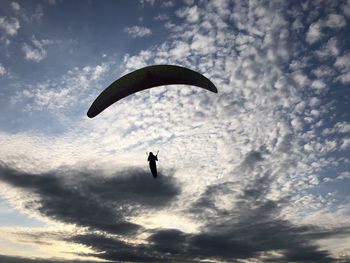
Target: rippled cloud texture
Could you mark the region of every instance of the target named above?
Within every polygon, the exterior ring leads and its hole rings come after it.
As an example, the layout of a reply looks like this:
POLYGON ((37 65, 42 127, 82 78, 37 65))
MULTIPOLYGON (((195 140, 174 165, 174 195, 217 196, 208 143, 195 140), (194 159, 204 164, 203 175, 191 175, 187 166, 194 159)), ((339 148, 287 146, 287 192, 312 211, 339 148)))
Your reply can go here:
POLYGON ((3 1, 0 16, 1 48, 0 55, 1 108, 0 125, 0 262, 96 262, 103 260, 118 262, 344 262, 350 261, 350 191, 349 157, 350 153, 349 91, 350 75, 350 1, 153 1, 125 2, 3 1), (86 118, 86 113, 92 102, 103 89, 120 76, 136 69, 153 64, 173 64, 188 67, 205 75, 218 87, 218 95, 190 86, 164 86, 140 92, 113 105, 93 119, 86 118), (153 179, 148 169, 145 152, 159 150, 159 178, 153 179))

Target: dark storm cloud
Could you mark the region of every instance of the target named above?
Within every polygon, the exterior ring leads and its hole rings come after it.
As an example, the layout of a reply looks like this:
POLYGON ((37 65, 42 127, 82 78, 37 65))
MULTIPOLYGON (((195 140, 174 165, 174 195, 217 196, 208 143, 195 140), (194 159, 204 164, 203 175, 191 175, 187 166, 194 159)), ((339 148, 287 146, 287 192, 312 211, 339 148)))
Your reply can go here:
POLYGON ((152 253, 148 247, 144 245, 133 245, 114 237, 108 237, 98 234, 88 234, 84 235, 78 235, 66 240, 73 242, 85 245, 93 248, 97 252, 92 254, 88 254, 88 256, 92 256, 106 260, 118 261, 129 262, 154 262, 159 261, 158 259, 159 255, 152 253))
POLYGON ((113 176, 107 177, 99 176, 98 171, 84 171, 66 170, 56 171, 40 174, 31 174, 15 170, 4 166, 0 166, 0 180, 9 184, 37 195, 37 199, 26 205, 28 207, 39 207, 38 210, 42 215, 63 222, 105 231, 109 233, 122 234, 128 234, 133 233, 141 227, 137 225, 129 222, 124 217, 138 214, 144 209, 161 207, 167 205, 179 193, 179 189, 171 177, 161 176, 158 180, 153 180, 148 171, 133 169, 129 169, 118 172, 113 176))
POLYGON ((158 231, 149 238, 149 241, 153 244, 153 249, 162 253, 169 253, 174 255, 179 254, 183 254, 186 250, 186 246, 183 245, 188 242, 187 240, 189 236, 181 231, 174 229, 161 229, 158 231))
MULTIPOLYGON (((159 230, 148 239, 156 251, 172 253, 175 258, 191 259, 233 260, 255 258, 264 253, 278 251, 282 255, 277 258, 266 258, 266 262, 330 262, 335 261, 328 252, 316 245, 315 241, 319 239, 345 235, 349 233, 349 229, 322 229, 312 225, 302 226, 295 225, 291 222, 280 217, 281 209, 289 200, 281 200, 275 201, 269 200, 265 197, 269 193, 273 178, 268 173, 254 179, 239 193, 233 191, 235 183, 227 183, 209 186, 206 191, 190 210, 198 218, 204 219, 207 214, 207 223, 199 234, 186 234, 179 231, 169 230, 159 230), (222 196, 227 195, 237 200, 234 208, 229 211, 218 207, 215 203, 215 196, 222 196), (216 214, 212 219, 208 214, 216 214)), ((253 166, 257 163, 263 161, 262 153, 258 151, 252 151, 244 161, 244 165, 253 166)))
POLYGON ((170 229, 159 229, 151 236, 148 243, 135 245, 136 244, 130 244, 113 237, 107 237, 97 234, 79 235, 67 240, 88 246, 94 249, 97 253, 87 255, 115 262, 193 262, 199 262, 194 255, 186 255, 187 252, 186 239, 191 236, 178 230, 170 229))
POLYGON ((0 263, 98 263, 101 261, 93 261, 69 260, 57 260, 51 259, 53 260, 47 259, 42 259, 38 258, 34 259, 19 257, 14 256, 10 256, 0 255, 0 263))
MULTIPOLYGON (((55 238, 84 245, 93 249, 95 253, 80 255, 84 256, 93 256, 101 259, 120 262, 198 262, 203 259, 217 261, 217 260, 232 261, 243 259, 256 258, 267 252, 277 251, 282 255, 278 258, 264 258, 268 262, 330 262, 334 261, 330 254, 316 245, 314 241, 325 238, 346 235, 350 229, 321 229, 314 226, 298 226, 287 220, 281 219, 279 213, 288 200, 273 201, 266 199, 273 179, 267 174, 255 178, 242 190, 237 192, 233 183, 210 185, 198 201, 193 204, 189 212, 195 218, 201 219, 204 224, 199 233, 187 233, 173 229, 144 229, 127 221, 127 216, 136 214, 143 209, 167 206, 180 191, 171 177, 163 177, 155 180, 146 172, 132 169, 118 172, 118 176, 108 177, 97 176, 93 172, 66 171, 38 174, 29 174, 1 166, 0 180, 19 188, 25 189, 39 196, 40 212, 44 215, 68 223, 72 223, 102 231, 92 231, 88 233, 70 236, 59 235, 55 238), (218 207, 214 198, 219 195, 226 195, 236 199, 235 207, 230 210, 218 207), (124 237, 141 233, 150 234, 146 241, 141 244, 128 242, 124 237)), ((38 242, 42 241, 37 237, 38 242)))

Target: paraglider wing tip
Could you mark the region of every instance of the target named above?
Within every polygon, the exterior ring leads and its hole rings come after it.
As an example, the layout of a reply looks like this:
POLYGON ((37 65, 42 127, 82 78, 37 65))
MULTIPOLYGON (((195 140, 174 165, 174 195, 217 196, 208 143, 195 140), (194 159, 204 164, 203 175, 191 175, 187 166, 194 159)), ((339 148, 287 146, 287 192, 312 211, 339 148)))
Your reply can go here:
POLYGON ((213 83, 210 88, 211 91, 215 93, 218 93, 218 91, 215 85, 213 83))
POLYGON ((90 108, 87 113, 87 116, 90 118, 92 118, 96 116, 97 115, 93 113, 91 109, 92 108, 90 108))

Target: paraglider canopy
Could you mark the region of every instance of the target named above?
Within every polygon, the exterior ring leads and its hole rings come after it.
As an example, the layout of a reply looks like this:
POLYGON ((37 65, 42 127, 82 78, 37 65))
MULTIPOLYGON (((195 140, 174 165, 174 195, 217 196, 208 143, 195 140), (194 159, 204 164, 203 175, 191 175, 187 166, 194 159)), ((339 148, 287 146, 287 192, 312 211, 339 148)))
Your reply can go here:
POLYGON ((206 89, 217 94, 217 89, 213 83, 207 78, 201 74, 188 68, 172 65, 154 65, 139 69, 123 76, 114 82, 109 86, 98 96, 90 107, 87 113, 88 117, 92 118, 96 116, 108 107, 123 98, 137 92, 147 89, 163 85, 178 84, 191 85, 206 89))

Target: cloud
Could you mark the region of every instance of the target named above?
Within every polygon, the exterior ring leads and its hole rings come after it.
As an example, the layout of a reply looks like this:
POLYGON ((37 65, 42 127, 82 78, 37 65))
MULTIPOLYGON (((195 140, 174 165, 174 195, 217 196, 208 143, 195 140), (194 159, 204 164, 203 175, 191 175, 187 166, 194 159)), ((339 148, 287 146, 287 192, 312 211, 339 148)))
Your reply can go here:
POLYGON ((22 47, 22 51, 23 51, 25 55, 25 59, 30 60, 37 62, 39 62, 45 58, 47 54, 45 49, 42 46, 40 42, 38 42, 33 45, 35 46, 31 46, 25 43, 22 47))
POLYGON ((326 177, 322 180, 325 182, 332 182, 336 181, 349 180, 350 178, 350 172, 343 172, 339 173, 336 177, 330 178, 332 177, 326 177))
POLYGON ((326 17, 318 20, 310 25, 306 35, 306 41, 310 44, 316 43, 318 41, 325 35, 322 31, 326 28, 335 29, 339 29, 345 26, 346 24, 345 18, 341 15, 337 14, 330 14, 326 17))
POLYGON ((152 33, 151 29, 149 28, 138 26, 131 26, 133 27, 128 27, 123 30, 130 35, 133 38, 143 37, 150 36, 152 33))
POLYGON ((329 14, 325 21, 325 26, 332 28, 340 28, 345 26, 346 24, 345 18, 341 15, 337 14, 329 14))
POLYGON ((78 243, 94 248, 96 252, 95 254, 91 254, 90 256, 94 256, 101 259, 107 260, 129 262, 159 262, 163 261, 162 256, 154 254, 146 245, 138 244, 140 245, 134 245, 116 238, 108 237, 101 235, 88 234, 86 235, 75 236, 67 240, 78 243))
POLYGON ((346 53, 341 56, 337 57, 335 62, 334 64, 337 68, 341 69, 345 69, 349 67, 350 57, 350 53, 346 53))
POLYGON ((148 4, 149 5, 154 6, 155 2, 157 1, 155 0, 139 0, 140 5, 143 7, 148 4))
MULTIPOLYGON (((85 115, 86 109, 82 110, 80 106, 88 107, 88 103, 93 102, 93 96, 97 96, 98 88, 93 93, 89 89, 90 86, 101 86, 100 82, 103 81, 108 72, 112 74, 111 67, 116 61, 112 61, 112 63, 104 63, 93 65, 87 65, 80 68, 75 68, 65 73, 61 78, 53 80, 45 80, 35 86, 29 85, 25 85, 25 88, 15 93, 12 99, 12 104, 22 103, 26 106, 22 109, 27 112, 44 111, 51 112, 56 115, 60 112, 75 111, 79 111, 81 115, 85 115), (85 94, 83 99, 80 95, 85 94)), ((65 123, 66 120, 61 120, 65 123)))
POLYGON ((195 211, 205 209, 209 207, 217 209, 216 219, 204 226, 199 234, 188 234, 172 229, 164 230, 160 229, 149 237, 149 241, 158 252, 171 254, 179 260, 208 259, 225 261, 255 258, 265 262, 290 262, 294 261, 303 262, 323 262, 332 261, 332 258, 328 252, 319 248, 314 242, 317 238, 338 235, 347 235, 339 229, 327 231, 310 226, 297 226, 290 222, 279 217, 280 209, 286 200, 272 201, 267 199, 266 195, 271 188, 271 178, 266 175, 252 181, 240 194, 232 191, 233 195, 229 194, 228 189, 233 189, 232 185, 223 184, 209 187, 207 192, 203 193, 201 201, 194 204, 195 211), (219 208, 215 202, 216 196, 220 197, 228 193, 231 198, 236 199, 236 206, 225 211, 219 208), (264 259, 264 254, 268 255, 271 251, 271 256, 264 259))
POLYGON ((348 0, 346 1, 342 4, 341 9, 344 13, 345 16, 349 17, 350 15, 350 1, 348 0))
POLYGON ((6 74, 6 72, 7 72, 5 67, 0 63, 0 76, 2 76, 6 74))
POLYGON ((350 131, 350 123, 348 122, 337 122, 334 127, 335 131, 335 132, 342 133, 349 133, 350 131))
MULTIPOLYGON (((202 195, 200 202, 192 203, 191 208, 194 216, 198 216, 197 208, 205 216, 205 208, 210 207, 216 210, 215 219, 210 221, 206 220, 199 233, 187 233, 180 230, 163 228, 145 229, 138 234, 147 233, 146 238, 143 242, 132 242, 125 239, 131 233, 127 231, 117 232, 125 237, 113 235, 115 229, 101 228, 104 232, 92 231, 55 237, 65 241, 83 245, 96 251, 83 255, 107 260, 131 262, 169 262, 169 260, 183 262, 198 262, 202 259, 217 261, 247 260, 255 258, 262 262, 330 262, 334 260, 329 252, 320 248, 314 241, 330 237, 345 236, 349 234, 350 229, 344 228, 325 229, 310 225, 298 226, 280 217, 281 208, 286 205, 288 200, 279 200, 273 201, 266 198, 267 194, 271 189, 272 181, 268 174, 253 180, 240 191, 232 191, 234 185, 224 183, 209 187, 202 195), (234 207, 219 208, 221 202, 217 202, 216 197, 222 197, 223 194, 236 201, 234 207)), ((55 209, 60 199, 64 200, 65 214, 71 213, 80 214, 80 219, 88 215, 90 227, 95 225, 91 216, 93 213, 108 223, 109 219, 98 207, 90 207, 91 211, 86 214, 84 207, 91 202, 92 197, 99 201, 101 207, 116 203, 109 208, 112 210, 123 204, 122 199, 130 205, 137 203, 155 208, 163 206, 173 199, 178 191, 174 186, 173 182, 163 177, 165 181, 156 186, 154 180, 144 175, 139 176, 132 172, 113 178, 104 178, 105 182, 98 180, 92 180, 88 174, 72 174, 71 185, 67 184, 61 175, 57 177, 58 181, 53 184, 49 178, 53 175, 33 175, 11 170, 2 167, 0 179, 14 186, 25 188, 40 194, 42 201, 40 211, 55 209), (73 197, 67 192, 73 190, 83 195, 84 203, 77 203, 78 193, 73 197), (46 203, 43 199, 54 199, 55 202, 46 203), (57 195, 59 188, 62 196, 57 195)), ((130 214, 130 210, 123 209, 124 216, 130 214)), ((76 222, 73 215, 71 222, 76 222)), ((83 220, 79 219, 79 226, 83 220)), ((113 223, 117 226, 119 221, 113 223)))
POLYGON ((350 123, 342 121, 341 122, 337 122, 331 127, 327 128, 322 131, 323 134, 327 136, 330 135, 339 134, 345 134, 350 132, 350 123))
POLYGON ((111 177, 101 177, 101 171, 54 171, 42 174, 30 174, 1 166, 0 175, 0 180, 10 185, 29 192, 27 208, 31 207, 35 209, 32 212, 48 218, 52 220, 89 228, 93 230, 100 230, 115 234, 123 234, 132 233, 141 227, 125 220, 126 217, 142 213, 142 209, 150 208, 154 209, 167 205, 180 192, 172 178, 161 175, 159 180, 156 181, 150 180, 150 175, 148 171, 133 169, 124 170, 119 172, 111 177))
POLYGON ((350 83, 350 72, 346 73, 343 74, 338 76, 337 81, 338 79, 341 83, 346 84, 350 83))
POLYGON ((154 20, 159 21, 165 21, 170 19, 168 15, 164 14, 160 14, 156 16, 155 15, 154 20))
POLYGON ((321 39, 322 35, 322 26, 320 22, 316 22, 316 23, 311 24, 307 32, 306 39, 306 41, 310 44, 312 44, 316 42, 321 39))
POLYGON ((64 262, 71 263, 96 263, 101 261, 88 261, 66 260, 50 259, 44 258, 46 259, 36 258, 32 258, 20 257, 12 256, 0 255, 0 262, 13 263, 66 263, 64 262))
POLYGON ((11 8, 12 6, 13 10, 18 11, 22 8, 20 6, 19 3, 15 2, 11 2, 11 8))
POLYGON ((24 52, 25 58, 25 59, 30 60, 37 62, 39 62, 44 59, 46 58, 47 54, 45 47, 53 43, 53 41, 47 40, 46 39, 40 40, 36 39, 33 35, 31 42, 31 44, 24 43, 22 47, 22 51, 24 52))
POLYGON ((173 1, 162 1, 162 2, 161 6, 166 8, 170 8, 174 6, 174 5, 173 1))
POLYGON ((195 5, 191 7, 188 7, 181 9, 176 12, 176 15, 181 18, 186 18, 187 21, 191 23, 194 23, 198 21, 199 20, 199 16, 200 14, 197 6, 195 5))
POLYGON ((46 259, 38 258, 30 258, 22 257, 10 256, 0 255, 0 262, 13 263, 66 263, 64 262, 71 263, 78 263, 76 262, 83 263, 97 263, 102 261, 84 260, 78 260, 80 261, 74 260, 70 260, 66 259, 64 260, 54 259, 50 259, 44 258, 46 259))
POLYGON ((336 57, 339 55, 340 51, 338 41, 336 38, 333 38, 329 39, 325 45, 324 45, 318 50, 316 52, 320 59, 326 59, 330 57, 336 57))
POLYGON ((185 243, 186 243, 189 236, 188 234, 184 233, 183 232, 176 229, 160 229, 150 236, 148 240, 152 244, 152 248, 157 251, 161 253, 166 253, 176 255, 182 254, 186 253, 186 247, 185 243))
MULTIPOLYGON (((94 252, 83 255, 107 260, 133 262, 168 262, 169 260, 185 262, 198 262, 202 259, 215 260, 239 260, 256 258, 268 262, 289 262, 293 261, 304 262, 329 262, 333 260, 329 252, 320 248, 315 242, 320 239, 347 235, 350 229, 323 229, 311 225, 298 226, 280 217, 281 208, 287 204, 287 200, 270 200, 266 197, 272 186, 272 178, 267 174, 253 180, 239 191, 232 191, 234 185, 223 183, 208 187, 199 200, 190 206, 192 216, 197 217, 201 212, 205 223, 199 233, 187 233, 180 230, 163 228, 149 229, 145 226, 130 229, 127 218, 134 214, 143 214, 142 209, 158 209, 169 205, 180 192, 172 179, 163 176, 156 180, 150 178, 148 173, 138 170, 129 169, 116 172, 113 176, 102 177, 95 172, 63 171, 36 175, 1 167, 0 180, 18 188, 25 189, 38 195, 39 207, 29 200, 31 209, 37 206, 41 214, 68 223, 89 227, 89 232, 58 236, 55 238, 92 248, 94 252), (225 195, 235 201, 233 207, 220 208, 221 204, 216 199, 225 195), (134 237, 133 233, 138 230, 138 235, 146 234, 144 242, 129 242, 127 237, 134 237), (208 220, 206 213, 208 207, 217 211, 213 220, 208 220)), ((251 161, 258 151, 248 155, 246 159, 251 161)), ((258 163, 262 160, 254 158, 258 163)))
POLYGON ((20 28, 20 24, 18 19, 13 17, 9 18, 5 17, 0 17, 0 29, 2 29, 7 35, 11 36, 15 36, 20 28))
MULTIPOLYGON (((41 19, 44 15, 43 8, 41 4, 37 4, 39 5, 36 5, 35 10, 30 16, 25 19, 28 19, 30 21, 40 21, 41 19)), ((50 1, 49 2, 50 4, 50 1)))
POLYGON ((342 55, 337 57, 335 61, 334 65, 341 73, 337 78, 337 80, 344 84, 347 84, 350 80, 350 68, 349 64, 350 60, 350 53, 346 53, 342 55))
POLYGON ((51 5, 55 5, 56 4, 56 0, 48 0, 48 3, 51 5))
POLYGON ((340 146, 341 151, 342 150, 346 150, 350 148, 350 138, 344 138, 340 146))

